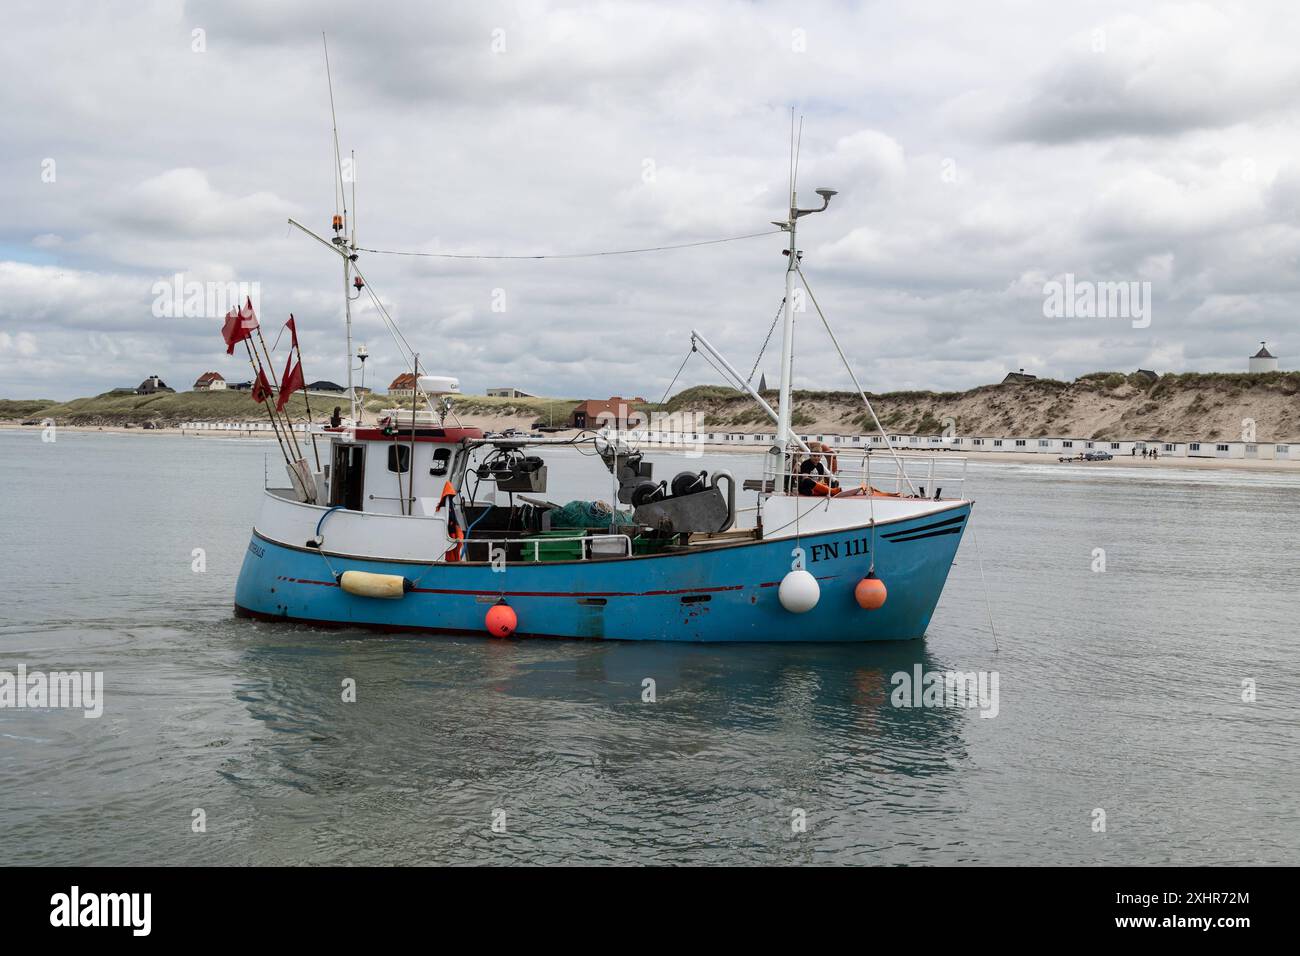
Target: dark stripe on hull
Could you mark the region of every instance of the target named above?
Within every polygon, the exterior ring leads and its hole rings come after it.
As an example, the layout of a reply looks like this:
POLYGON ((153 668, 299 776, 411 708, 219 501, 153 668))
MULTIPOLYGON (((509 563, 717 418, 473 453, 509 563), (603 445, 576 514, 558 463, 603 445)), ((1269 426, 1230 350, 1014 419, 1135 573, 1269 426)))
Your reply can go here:
POLYGON ((962 533, 962 527, 956 527, 942 530, 932 531, 927 533, 903 537, 896 537, 889 539, 891 542, 896 543, 914 541, 938 536, 962 533))
POLYGON ((883 533, 880 535, 887 540, 898 540, 904 536, 912 536, 926 531, 964 522, 965 515, 913 528, 883 533))

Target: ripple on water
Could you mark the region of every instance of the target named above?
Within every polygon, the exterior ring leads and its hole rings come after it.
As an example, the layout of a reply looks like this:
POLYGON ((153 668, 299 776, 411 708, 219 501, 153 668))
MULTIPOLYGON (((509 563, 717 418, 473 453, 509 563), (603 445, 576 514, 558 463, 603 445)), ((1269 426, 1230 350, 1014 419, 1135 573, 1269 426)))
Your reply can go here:
MULTIPOLYGON (((14 506, 7 531, 43 546, 0 558, 0 583, 12 597, 0 626, 0 667, 103 670, 107 702, 97 721, 66 712, 0 711, 0 822, 26 862, 116 864, 185 862, 245 865, 281 863, 1149 863, 1295 862, 1300 846, 1295 755, 1300 738, 1285 691, 1299 681, 1292 601, 1300 560, 1288 539, 1300 521, 1300 481, 1288 474, 972 464, 979 543, 1001 650, 994 650, 974 543, 965 540, 926 640, 875 646, 694 647, 396 637, 259 624, 231 617, 231 592, 262 478, 263 443, 71 435, 56 448, 102 476, 103 497, 89 502, 65 471, 10 452, 14 437, 0 432, 0 474, 14 506), (924 669, 995 670, 1000 674, 1000 713, 893 707, 891 675, 924 669), (1090 813, 1101 806, 1111 822, 1105 840, 1094 839, 1090 813), (643 678, 656 680, 657 702, 641 701, 643 678), (1242 701, 1242 680, 1257 681, 1258 700, 1242 701), (343 679, 356 681, 356 703, 342 700, 343 679), (204 548, 207 571, 192 570, 193 549, 204 548), (1095 548, 1105 549, 1106 571, 1091 571, 1095 548), (201 808, 208 832, 190 830, 201 808)), ((753 467, 753 456, 710 456, 739 475, 753 467)), ((556 456, 556 481, 590 463, 556 456)))

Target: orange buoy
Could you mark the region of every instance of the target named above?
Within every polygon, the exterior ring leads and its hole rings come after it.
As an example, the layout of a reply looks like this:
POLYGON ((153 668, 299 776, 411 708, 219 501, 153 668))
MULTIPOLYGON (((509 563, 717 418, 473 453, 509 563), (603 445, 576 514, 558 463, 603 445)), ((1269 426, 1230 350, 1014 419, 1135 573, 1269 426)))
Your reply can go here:
POLYGON ((492 637, 508 637, 513 633, 517 625, 517 616, 513 609, 502 600, 488 610, 485 620, 486 628, 492 637))
POLYGON ((885 603, 887 596, 887 590, 885 584, 872 573, 862 579, 855 588, 854 595, 856 600, 860 607, 870 610, 878 609, 885 603))

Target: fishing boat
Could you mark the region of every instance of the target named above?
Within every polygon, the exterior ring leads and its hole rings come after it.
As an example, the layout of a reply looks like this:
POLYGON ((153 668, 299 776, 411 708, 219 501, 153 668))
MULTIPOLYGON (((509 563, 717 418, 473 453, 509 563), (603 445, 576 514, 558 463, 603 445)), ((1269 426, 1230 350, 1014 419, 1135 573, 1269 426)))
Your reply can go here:
MULTIPOLYGON (((935 459, 901 457, 880 424, 847 359, 845 365, 884 442, 861 448, 835 448, 791 428, 796 289, 810 299, 843 360, 844 355, 803 273, 795 236, 799 218, 827 209, 835 191, 820 188, 821 208, 798 209, 792 174, 788 216, 775 224, 786 234, 779 401, 775 410, 698 330, 690 345, 750 396, 777 427, 759 477, 738 482, 729 472, 706 468, 655 481, 654 450, 700 440, 696 431, 632 428, 620 412, 602 427, 568 437, 490 436, 456 418, 457 378, 422 373, 418 354, 405 354, 417 385, 411 407, 388 409, 367 425, 352 384, 352 295, 369 289, 358 267, 359 248, 345 212, 335 215, 331 241, 290 220, 337 255, 343 266, 349 413, 296 434, 283 419, 283 395, 301 383, 301 368, 286 368, 282 384, 260 371, 271 363, 254 317, 227 316, 227 343, 244 342, 285 456, 289 485, 265 489, 234 594, 237 615, 261 620, 384 631, 508 637, 711 642, 858 642, 920 639, 931 621, 973 507, 963 493, 965 460, 945 458, 951 477, 937 477, 935 459), (610 502, 570 500, 548 487, 547 455, 571 454, 576 445, 609 474, 610 502), (738 508, 738 494, 754 494, 752 507, 738 508)), ((391 323, 379 297, 375 308, 391 323)))

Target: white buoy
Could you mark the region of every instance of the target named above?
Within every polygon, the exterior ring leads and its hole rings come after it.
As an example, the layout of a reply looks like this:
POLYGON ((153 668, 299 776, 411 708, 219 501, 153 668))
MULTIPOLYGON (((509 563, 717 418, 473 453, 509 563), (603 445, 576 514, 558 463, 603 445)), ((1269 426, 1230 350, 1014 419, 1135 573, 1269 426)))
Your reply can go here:
POLYGON ((792 613, 804 613, 816 606, 820 597, 820 587, 815 577, 805 570, 791 570, 783 579, 778 590, 779 600, 783 608, 792 613))

